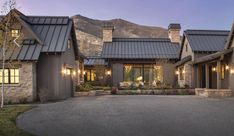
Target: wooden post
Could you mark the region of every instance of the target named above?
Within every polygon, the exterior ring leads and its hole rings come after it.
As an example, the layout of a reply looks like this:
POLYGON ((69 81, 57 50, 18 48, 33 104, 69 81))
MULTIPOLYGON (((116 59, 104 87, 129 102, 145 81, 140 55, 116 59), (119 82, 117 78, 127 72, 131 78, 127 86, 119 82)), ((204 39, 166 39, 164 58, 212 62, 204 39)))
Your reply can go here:
POLYGON ((217 61, 217 89, 221 89, 221 61, 219 61, 221 60, 217 61))
POLYGON ((195 70, 196 80, 196 84, 195 88, 200 88, 200 74, 199 65, 196 65, 195 70))
POLYGON ((209 89, 209 64, 205 64, 205 68, 206 76, 206 88, 209 89))

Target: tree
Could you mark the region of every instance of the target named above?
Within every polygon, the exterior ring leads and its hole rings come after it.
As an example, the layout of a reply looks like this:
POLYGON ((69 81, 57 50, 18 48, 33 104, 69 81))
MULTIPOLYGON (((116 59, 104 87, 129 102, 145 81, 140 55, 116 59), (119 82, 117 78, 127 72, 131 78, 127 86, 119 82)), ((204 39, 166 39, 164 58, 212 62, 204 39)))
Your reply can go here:
POLYGON ((1 66, 2 72, 1 70, 2 77, 1 98, 1 108, 3 108, 4 104, 4 93, 5 85, 4 81, 5 73, 5 68, 6 62, 9 66, 12 65, 12 61, 10 60, 6 60, 7 51, 9 51, 13 50, 14 46, 15 45, 19 46, 18 42, 17 44, 17 39, 20 37, 13 38, 11 35, 11 28, 13 24, 14 26, 15 19, 13 15, 10 11, 16 8, 16 0, 6 0, 3 5, 1 9, 1 13, 3 16, 1 20, 0 21, 0 44, 1 54, 2 68, 1 66))

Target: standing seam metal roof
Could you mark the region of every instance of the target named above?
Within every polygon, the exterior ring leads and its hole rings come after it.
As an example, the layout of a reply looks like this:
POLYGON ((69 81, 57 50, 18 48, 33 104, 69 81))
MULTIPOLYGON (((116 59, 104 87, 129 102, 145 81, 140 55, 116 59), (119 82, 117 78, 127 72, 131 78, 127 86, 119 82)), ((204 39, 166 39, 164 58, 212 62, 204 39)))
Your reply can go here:
POLYGON ((227 38, 230 31, 216 30, 186 30, 184 33, 185 37, 187 38, 190 45, 193 51, 198 52, 212 52, 223 51, 224 49, 227 38))
POLYGON ((180 46, 178 43, 173 43, 169 40, 171 39, 164 38, 166 39, 156 38, 113 38, 113 42, 106 42, 104 43, 101 57, 107 59, 177 59, 179 58, 179 54, 180 46))
MULTIPOLYGON (((66 49, 67 42, 69 38, 71 32, 72 26, 72 20, 68 17, 46 16, 26 16, 21 13, 15 9, 10 12, 17 14, 16 15, 18 16, 15 18, 20 17, 20 21, 24 27, 26 27, 32 31, 41 39, 43 43, 42 45, 37 42, 30 42, 30 40, 35 40, 33 39, 26 39, 22 42, 24 43, 20 48, 16 47, 11 51, 7 51, 6 54, 6 60, 38 60, 40 53, 47 52, 47 53, 54 52, 64 52, 66 49)), ((2 59, 2 56, 0 56, 0 59, 2 59)), ((2 15, 1 18, 3 18, 2 15)), ((1 49, 0 52, 2 51, 1 49)))

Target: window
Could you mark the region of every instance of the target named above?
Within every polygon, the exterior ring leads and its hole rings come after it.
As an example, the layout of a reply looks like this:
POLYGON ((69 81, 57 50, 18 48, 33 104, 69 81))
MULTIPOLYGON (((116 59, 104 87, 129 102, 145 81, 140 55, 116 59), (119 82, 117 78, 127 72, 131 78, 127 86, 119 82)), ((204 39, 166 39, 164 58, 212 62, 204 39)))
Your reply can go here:
POLYGON ((221 79, 223 80, 225 77, 225 65, 222 65, 221 70, 221 79))
MULTIPOLYGON (((4 72, 4 83, 9 84, 18 84, 19 82, 19 69, 5 69, 4 72)), ((2 75, 3 77, 2 73, 2 69, 0 69, 0 83, 2 83, 2 75)))
POLYGON ((18 29, 14 29, 12 30, 11 31, 11 36, 14 37, 18 37, 20 33, 18 29))
POLYGON ((180 68, 179 69, 179 78, 180 80, 184 80, 184 68, 182 67, 180 68))
POLYGON ((86 73, 86 81, 95 81, 96 79, 96 71, 94 70, 87 70, 86 73))
POLYGON ((70 49, 71 47, 71 40, 69 38, 68 43, 67 47, 68 46, 67 48, 70 49))
POLYGON ((162 67, 157 65, 135 65, 125 64, 124 67, 124 81, 129 82, 129 81, 132 82, 142 81, 146 83, 161 82, 162 82, 163 78, 163 74, 162 67))

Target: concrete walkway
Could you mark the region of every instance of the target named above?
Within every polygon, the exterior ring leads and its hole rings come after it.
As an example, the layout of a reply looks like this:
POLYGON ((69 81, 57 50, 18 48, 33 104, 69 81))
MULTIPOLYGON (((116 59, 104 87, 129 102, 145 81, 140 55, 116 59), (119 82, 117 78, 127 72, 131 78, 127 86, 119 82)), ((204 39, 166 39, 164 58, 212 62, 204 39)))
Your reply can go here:
POLYGON ((176 135, 181 136, 234 136, 234 98, 220 99, 211 99, 193 96, 101 96, 99 97, 73 98, 65 101, 55 103, 43 104, 23 114, 18 117, 17 125, 21 128, 36 135, 45 136, 172 136, 176 135))

